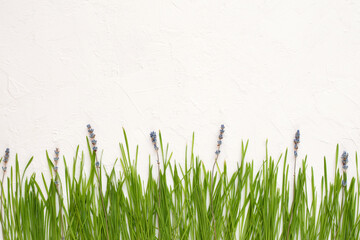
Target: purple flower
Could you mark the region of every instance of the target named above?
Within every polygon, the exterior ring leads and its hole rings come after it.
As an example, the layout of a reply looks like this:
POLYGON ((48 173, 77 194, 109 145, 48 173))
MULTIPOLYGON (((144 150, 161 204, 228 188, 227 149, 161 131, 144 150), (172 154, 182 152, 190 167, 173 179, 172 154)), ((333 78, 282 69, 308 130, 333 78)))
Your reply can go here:
POLYGON ((298 145, 300 142, 300 132, 301 131, 297 130, 295 135, 294 142, 294 153, 295 159, 298 155, 297 151, 298 149, 298 145))
POLYGON ((10 151, 9 148, 6 148, 4 158, 3 162, 4 160, 5 164, 7 163, 9 159, 9 155, 10 151))
POLYGON ((346 187, 346 173, 345 175, 347 168, 348 170, 348 165, 347 165, 349 160, 348 159, 348 153, 345 151, 344 150, 341 156, 342 163, 342 167, 344 174, 344 179, 342 181, 342 186, 345 187, 346 187))
POLYGON ((94 152, 96 152, 98 148, 97 149, 96 143, 97 145, 97 140, 95 138, 96 135, 94 133, 94 129, 90 127, 92 126, 89 123, 87 126, 89 134, 90 140, 91 138, 91 143, 93 146, 93 148, 92 148, 94 152))
POLYGON ((59 159, 59 148, 57 148, 53 151, 55 152, 54 163, 53 169, 56 173, 57 175, 58 168, 57 164, 59 159))
POLYGON ((218 137, 217 146, 218 146, 216 152, 215 150, 216 158, 219 156, 220 152, 220 147, 222 143, 223 135, 225 131, 224 129, 225 127, 223 123, 220 128, 220 133, 218 137))
POLYGON ((342 162, 342 167, 344 171, 346 171, 348 167, 347 162, 348 164, 349 159, 348 161, 348 154, 345 150, 341 156, 342 162))
POLYGON ((155 150, 157 151, 159 149, 157 145, 157 136, 155 131, 153 131, 150 133, 150 137, 153 144, 155 150))

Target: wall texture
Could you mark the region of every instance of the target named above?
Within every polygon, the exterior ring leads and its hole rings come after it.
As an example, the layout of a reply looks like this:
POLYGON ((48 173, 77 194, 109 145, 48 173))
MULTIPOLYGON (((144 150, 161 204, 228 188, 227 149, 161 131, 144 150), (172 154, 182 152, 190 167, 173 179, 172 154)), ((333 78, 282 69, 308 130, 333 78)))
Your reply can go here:
POLYGON ((315 167, 318 181, 322 172, 324 154, 328 157, 332 168, 336 144, 350 152, 350 174, 355 174, 354 152, 360 148, 360 1, 320 0, 291 1, 187 0, 182 1, 160 0, 151 1, 117 0, 106 1, 98 0, 57 1, 41 0, 0 0, 0 149, 10 147, 14 158, 14 152, 18 152, 22 167, 33 154, 35 159, 29 171, 48 171, 44 152, 59 147, 70 162, 78 143, 85 150, 86 123, 91 123, 95 129, 100 149, 104 149, 104 165, 109 168, 120 154, 118 144, 122 139, 122 127, 126 128, 133 152, 137 143, 140 147, 140 169, 146 175, 148 155, 153 153, 149 135, 150 130, 161 129, 165 140, 169 142, 176 161, 183 163, 186 144, 191 142, 192 131, 196 133, 195 151, 210 166, 213 160, 219 126, 223 123, 227 126, 220 160, 234 167, 239 159, 241 139, 250 139, 248 161, 254 159, 258 167, 265 156, 265 140, 269 138, 269 152, 277 158, 288 146, 292 150, 292 140, 297 129, 301 130, 300 158, 308 154, 309 165, 315 167))

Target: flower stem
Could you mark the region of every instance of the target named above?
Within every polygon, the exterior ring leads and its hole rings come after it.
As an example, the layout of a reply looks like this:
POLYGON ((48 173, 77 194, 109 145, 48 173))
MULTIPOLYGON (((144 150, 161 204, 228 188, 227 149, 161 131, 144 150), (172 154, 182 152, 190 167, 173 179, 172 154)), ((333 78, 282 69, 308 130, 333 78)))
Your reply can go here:
POLYGON ((296 183, 295 185, 296 179, 295 175, 296 173, 296 155, 295 158, 294 168, 293 181, 293 199, 291 211, 291 214, 288 227, 287 234, 287 238, 285 239, 289 239, 289 237, 290 229, 293 217, 294 210, 295 204, 295 197, 296 183))
MULTIPOLYGON (((97 175, 99 187, 99 192, 102 204, 103 211, 104 213, 106 226, 107 240, 109 240, 108 223, 106 210, 105 208, 103 195, 102 190, 100 175, 100 171, 98 167, 96 167, 97 171, 97 175)), ((97 155, 95 150, 94 153, 95 151, 95 156, 97 162, 98 160, 97 155)))

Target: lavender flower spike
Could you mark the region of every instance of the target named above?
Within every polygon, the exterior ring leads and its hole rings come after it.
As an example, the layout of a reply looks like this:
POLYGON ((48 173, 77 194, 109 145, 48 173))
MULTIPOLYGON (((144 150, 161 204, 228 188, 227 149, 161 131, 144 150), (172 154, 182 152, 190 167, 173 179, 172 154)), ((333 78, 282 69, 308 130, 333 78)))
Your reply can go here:
POLYGON ((150 133, 150 137, 153 144, 155 150, 157 151, 159 149, 157 145, 157 138, 156 133, 157 132, 153 131, 150 133))
POLYGON ((2 169, 5 173, 7 169, 6 165, 9 159, 9 156, 10 152, 9 148, 6 148, 4 158, 3 157, 4 167, 3 165, 2 169))
POLYGON ((57 178, 58 166, 59 154, 60 152, 59 148, 56 148, 54 151, 55 155, 54 160, 54 164, 53 169, 56 175, 55 177, 55 181, 57 178))
POLYGON ((59 152, 60 154, 59 148, 56 148, 54 151, 55 155, 54 160, 56 164, 59 159, 59 152))
POLYGON ((342 161, 342 167, 344 172, 346 172, 346 171, 348 167, 347 162, 348 164, 348 153, 345 151, 344 151, 341 157, 342 161))
MULTIPOLYGON (((344 151, 341 156, 342 164, 342 168, 344 173, 345 175, 346 174, 347 168, 348 170, 348 153, 345 151, 344 151)), ((342 186, 345 187, 346 187, 347 183, 346 179, 346 175, 345 176, 344 174, 344 178, 342 181, 342 186)))
POLYGON ((298 155, 297 151, 298 149, 298 145, 300 142, 300 132, 301 131, 297 130, 295 135, 294 142, 294 154, 296 158, 298 155))
POLYGON ((220 132, 217 143, 217 150, 215 152, 217 158, 220 153, 220 147, 222 143, 223 135, 225 131, 225 129, 224 131, 225 127, 223 123, 220 128, 220 132))
MULTIPOLYGON (((97 145, 96 147, 97 141, 95 138, 94 129, 90 126, 92 125, 88 124, 87 127, 89 135, 90 141, 93 146, 92 148, 95 154, 96 154, 96 153, 98 149, 97 145)), ((95 166, 98 168, 100 167, 100 163, 97 158, 96 156, 95 166)))
POLYGON ((91 140, 92 146, 93 144, 93 148, 92 148, 95 153, 97 150, 97 145, 96 147, 97 140, 95 138, 94 129, 90 127, 92 126, 89 123, 87 126, 89 134, 89 136, 91 140))
POLYGON ((3 162, 4 160, 5 164, 7 163, 9 159, 9 155, 10 151, 9 148, 6 148, 4 158, 3 162))

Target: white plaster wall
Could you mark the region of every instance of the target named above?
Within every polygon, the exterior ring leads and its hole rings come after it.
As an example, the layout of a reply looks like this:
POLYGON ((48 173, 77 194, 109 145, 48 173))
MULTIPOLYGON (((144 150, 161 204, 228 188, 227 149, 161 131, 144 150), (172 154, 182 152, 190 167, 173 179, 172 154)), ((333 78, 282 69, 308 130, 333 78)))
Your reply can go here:
POLYGON ((360 1, 320 0, 290 1, 190 0, 157 0, 153 1, 121 0, 60 1, 38 0, 0 0, 0 149, 11 148, 11 165, 14 160, 14 152, 18 152, 22 168, 30 157, 36 156, 30 171, 48 171, 44 152, 59 147, 70 162, 78 143, 85 150, 86 123, 91 123, 95 129, 100 149, 104 149, 104 165, 109 168, 120 154, 118 143, 122 138, 122 126, 126 129, 134 152, 136 143, 140 145, 140 170, 146 176, 148 154, 154 154, 149 137, 149 131, 160 129, 174 152, 174 159, 183 164, 185 145, 191 142, 192 131, 196 132, 196 151, 210 167, 213 160, 219 125, 225 123, 226 129, 220 162, 226 160, 231 167, 239 160, 241 139, 250 139, 248 156, 259 166, 265 155, 265 140, 269 139, 269 152, 276 157, 288 147, 292 149, 292 141, 296 128, 301 130, 300 158, 308 154, 310 166, 315 166, 318 182, 322 173, 324 154, 330 158, 329 167, 333 168, 333 158, 336 144, 350 152, 350 174, 355 175, 354 151, 360 148, 360 81, 360 1))

